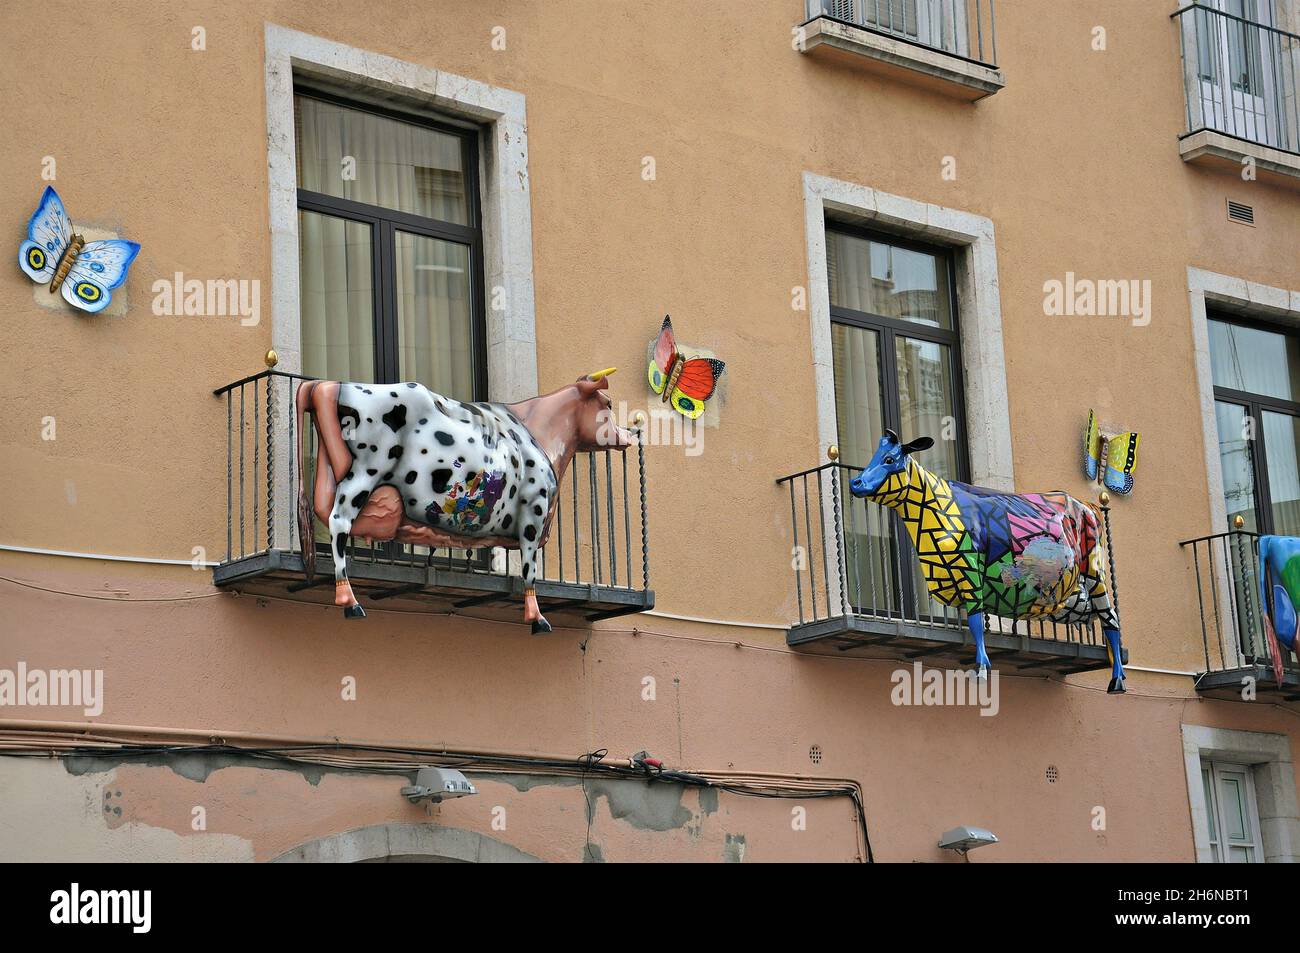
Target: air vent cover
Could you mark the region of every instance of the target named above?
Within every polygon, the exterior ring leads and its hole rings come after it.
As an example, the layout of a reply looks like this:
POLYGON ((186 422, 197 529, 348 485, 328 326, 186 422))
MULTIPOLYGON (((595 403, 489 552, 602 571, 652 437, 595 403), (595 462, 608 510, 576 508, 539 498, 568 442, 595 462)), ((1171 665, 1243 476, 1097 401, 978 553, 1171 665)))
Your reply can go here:
POLYGON ((1227 200, 1227 214, 1229 220, 1248 225, 1254 225, 1254 211, 1252 206, 1230 200, 1227 200))

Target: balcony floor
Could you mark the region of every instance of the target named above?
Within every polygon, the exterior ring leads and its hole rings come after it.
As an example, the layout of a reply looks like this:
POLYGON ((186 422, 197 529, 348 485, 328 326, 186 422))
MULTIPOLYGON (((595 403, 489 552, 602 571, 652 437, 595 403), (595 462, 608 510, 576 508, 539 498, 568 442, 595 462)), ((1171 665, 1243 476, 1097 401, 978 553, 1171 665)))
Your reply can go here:
MULTIPOLYGON (((437 566, 356 562, 350 560, 347 573, 362 606, 449 613, 514 622, 520 622, 524 587, 522 580, 514 576, 437 566)), ((318 560, 314 585, 307 586, 301 554, 274 549, 233 559, 214 568, 214 585, 250 595, 266 595, 331 606, 333 601, 333 572, 328 556, 318 560)), ((538 580, 535 586, 540 609, 552 624, 585 625, 593 621, 653 609, 655 602, 654 591, 585 583, 538 580)))
POLYGON ((1300 700, 1300 671, 1284 667, 1282 685, 1278 685, 1271 665, 1255 663, 1237 668, 1198 674, 1196 678, 1196 690, 1200 696, 1242 702, 1243 679, 1254 678, 1256 697, 1259 701, 1269 703, 1294 703, 1300 700))
MULTIPOLYGON (((967 629, 848 614, 794 626, 787 630, 787 644, 797 650, 816 654, 885 657, 908 661, 920 659, 940 667, 974 667, 974 641, 967 629)), ((1096 644, 986 632, 986 650, 995 669, 1041 670, 1060 675, 1110 668, 1106 645, 1100 641, 1096 644)))

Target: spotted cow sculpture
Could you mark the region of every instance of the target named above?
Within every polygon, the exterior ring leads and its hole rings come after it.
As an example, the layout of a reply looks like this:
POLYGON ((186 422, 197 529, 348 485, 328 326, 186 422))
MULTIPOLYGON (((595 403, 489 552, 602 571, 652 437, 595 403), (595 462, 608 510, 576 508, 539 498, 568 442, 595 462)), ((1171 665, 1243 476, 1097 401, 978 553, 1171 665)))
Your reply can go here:
POLYGON ((1007 618, 1045 618, 1064 623, 1079 623, 1098 616, 1107 644, 1113 674, 1107 690, 1114 695, 1125 691, 1119 618, 1107 588, 1097 512, 1089 505, 1059 491, 1039 494, 1009 494, 940 478, 910 456, 933 445, 933 439, 924 436, 903 445, 893 431, 886 430, 869 465, 849 484, 853 496, 871 499, 899 513, 913 541, 930 594, 943 604, 964 609, 975 644, 977 669, 982 678, 991 666, 985 647, 985 613, 1007 618))
POLYGON ((1264 608, 1264 627, 1276 683, 1281 687, 1284 679, 1284 661, 1279 642, 1289 652, 1296 651, 1300 626, 1300 538, 1287 536, 1266 535, 1259 538, 1259 579, 1261 604, 1264 608))
POLYGON ((375 384, 311 381, 301 383, 295 399, 300 425, 299 533, 308 581, 316 572, 312 513, 329 527, 335 574, 335 602, 348 618, 365 618, 346 574, 346 547, 349 537, 457 548, 503 547, 520 550, 520 573, 525 586, 524 617, 535 633, 552 631, 536 602, 537 555, 546 541, 559 496, 557 488, 577 451, 624 450, 634 435, 612 422, 607 391, 610 368, 584 377, 553 392, 514 404, 460 402, 437 394, 417 383, 375 384), (309 504, 302 465, 306 456, 306 416, 311 413, 319 444, 313 501, 309 504))

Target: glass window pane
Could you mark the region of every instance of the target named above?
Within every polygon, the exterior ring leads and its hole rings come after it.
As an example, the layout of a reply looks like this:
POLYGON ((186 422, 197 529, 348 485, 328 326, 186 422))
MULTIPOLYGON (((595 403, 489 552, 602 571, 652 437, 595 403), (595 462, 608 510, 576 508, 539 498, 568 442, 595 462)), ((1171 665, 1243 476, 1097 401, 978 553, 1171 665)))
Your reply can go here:
POLYGON ((295 126, 298 184, 302 189, 458 224, 469 224, 466 177, 461 137, 389 117, 296 94, 295 99, 295 126))
POLYGON ((303 373, 309 376, 337 380, 374 381, 373 269, 370 225, 309 211, 299 210, 301 339, 303 373))
POLYGON ((1217 320, 1209 320, 1209 331, 1213 382, 1215 386, 1271 397, 1300 401, 1300 338, 1275 332, 1233 324, 1217 320))
POLYGON ((1297 455, 1298 438, 1300 434, 1300 419, 1289 415, 1265 411, 1262 414, 1262 426, 1274 533, 1285 535, 1300 535, 1300 459, 1297 455))
POLYGON ((441 394, 467 401, 475 399, 473 374, 474 360, 470 305, 470 259, 468 246, 406 232, 396 231, 396 296, 399 350, 399 371, 402 381, 416 381, 441 394))
POLYGON ((886 243, 828 230, 826 236, 831 304, 871 314, 947 329, 953 329, 947 258, 886 243))
POLYGON ((1221 806, 1225 828, 1224 835, 1227 840, 1238 841, 1250 839, 1245 798, 1244 778, 1238 773, 1220 772, 1220 782, 1219 786, 1221 806))
POLYGON ((1250 448, 1247 412, 1245 407, 1216 400, 1216 421, 1225 500, 1229 526, 1238 514, 1245 520, 1244 529, 1253 532, 1258 530, 1256 516, 1253 471, 1250 448))
POLYGON ((935 439, 934 447, 924 452, 924 465, 936 474, 950 480, 959 479, 958 452, 955 429, 955 415, 950 353, 951 348, 947 345, 907 338, 901 336, 895 337, 896 367, 899 387, 900 425, 900 438, 906 442, 925 435, 935 439))

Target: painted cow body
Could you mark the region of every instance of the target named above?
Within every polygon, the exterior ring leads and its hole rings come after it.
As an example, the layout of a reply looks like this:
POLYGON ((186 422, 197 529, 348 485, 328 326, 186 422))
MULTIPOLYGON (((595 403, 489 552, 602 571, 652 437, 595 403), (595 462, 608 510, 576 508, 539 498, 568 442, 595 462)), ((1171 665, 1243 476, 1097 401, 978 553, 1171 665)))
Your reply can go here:
POLYGON ((1297 650, 1297 638, 1300 627, 1300 538, 1268 535, 1259 537, 1259 581, 1261 593, 1261 604, 1264 608, 1264 626, 1275 677, 1279 686, 1282 686, 1284 664, 1279 642, 1289 651, 1297 650))
POLYGON ((1100 619, 1112 666, 1111 693, 1125 692, 1119 620, 1107 588, 1097 513, 1092 507, 1064 493, 1008 494, 940 478, 911 458, 911 453, 934 445, 928 437, 902 445, 893 431, 886 431, 870 464, 849 485, 854 497, 866 497, 899 512, 914 544, 929 591, 940 603, 965 609, 976 647, 976 662, 981 674, 991 667, 984 645, 985 614, 1014 618, 1044 618, 1063 623, 1080 623, 1094 616, 1100 619))
POLYGON ((307 578, 314 576, 313 514, 329 527, 336 582, 335 600, 349 618, 364 618, 346 574, 346 547, 349 536, 459 548, 503 547, 520 549, 526 618, 534 632, 551 631, 536 603, 537 554, 546 541, 563 474, 576 451, 625 449, 632 435, 609 421, 608 377, 612 369, 584 377, 574 384, 518 404, 464 403, 439 395, 416 383, 370 384, 312 381, 301 384, 296 399, 301 425, 300 464, 305 458, 306 413, 311 412, 319 441, 314 498, 308 505, 304 474, 300 474, 299 524, 307 578))

